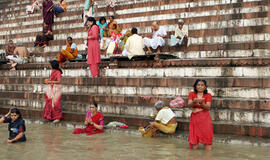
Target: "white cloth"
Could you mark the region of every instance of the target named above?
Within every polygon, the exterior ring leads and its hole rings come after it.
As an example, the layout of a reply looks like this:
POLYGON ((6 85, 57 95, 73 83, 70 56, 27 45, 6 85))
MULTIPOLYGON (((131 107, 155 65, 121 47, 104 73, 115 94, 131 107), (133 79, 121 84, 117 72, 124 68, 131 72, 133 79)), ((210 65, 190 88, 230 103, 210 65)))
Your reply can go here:
POLYGON ((75 50, 76 48, 77 47, 75 43, 72 43, 71 47, 70 48, 75 50))
POLYGON ((38 1, 35 1, 31 4, 33 5, 27 5, 26 8, 26 13, 32 13, 30 14, 34 13, 35 10, 39 10, 40 9, 38 1))
POLYGON ((128 58, 131 59, 133 56, 138 55, 145 55, 144 49, 143 51, 144 45, 143 38, 140 36, 136 34, 134 34, 128 38, 125 45, 125 48, 128 53, 126 54, 128 54, 128 58))
POLYGON ((84 10, 84 16, 83 20, 84 20, 83 24, 85 25, 87 20, 86 16, 89 17, 94 17, 95 14, 93 14, 93 7, 89 7, 89 10, 84 10))
POLYGON ((164 38, 157 36, 159 35, 164 36, 168 35, 167 34, 165 27, 161 26, 160 26, 158 31, 154 31, 153 34, 152 39, 148 38, 144 38, 144 40, 143 38, 145 46, 150 47, 154 49, 157 49, 159 45, 160 46, 164 46, 165 45, 165 41, 164 38))
POLYGON ((175 117, 175 115, 173 111, 169 108, 164 108, 160 110, 157 115, 155 119, 157 121, 161 121, 161 123, 166 124, 174 117, 175 117))
POLYGON ((14 57, 13 55, 10 55, 6 57, 7 59, 16 63, 21 64, 26 63, 23 57, 18 56, 14 57))

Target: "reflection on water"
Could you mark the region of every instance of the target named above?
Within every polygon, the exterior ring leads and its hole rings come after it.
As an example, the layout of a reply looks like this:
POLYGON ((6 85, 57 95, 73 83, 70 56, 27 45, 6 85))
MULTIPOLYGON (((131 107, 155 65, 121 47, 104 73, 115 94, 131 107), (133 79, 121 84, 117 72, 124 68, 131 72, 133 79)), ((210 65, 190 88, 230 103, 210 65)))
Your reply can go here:
POLYGON ((183 141, 178 139, 162 137, 154 139, 122 133, 115 133, 108 131, 103 134, 99 134, 90 136, 82 135, 73 135, 72 130, 64 127, 49 125, 42 125, 32 124, 27 126, 27 131, 26 133, 28 142, 24 143, 10 144, 5 143, 8 136, 7 125, 1 125, 0 128, 0 160, 7 160, 15 159, 22 160, 22 159, 29 160, 63 160, 61 159, 72 160, 76 159, 81 160, 128 160, 140 160, 144 159, 155 160, 172 160, 176 159, 187 160, 249 160, 253 159, 260 160, 270 160, 270 153, 268 147, 258 147, 234 145, 216 144, 213 146, 214 150, 211 153, 200 149, 196 151, 192 150, 189 150, 187 141, 183 141))

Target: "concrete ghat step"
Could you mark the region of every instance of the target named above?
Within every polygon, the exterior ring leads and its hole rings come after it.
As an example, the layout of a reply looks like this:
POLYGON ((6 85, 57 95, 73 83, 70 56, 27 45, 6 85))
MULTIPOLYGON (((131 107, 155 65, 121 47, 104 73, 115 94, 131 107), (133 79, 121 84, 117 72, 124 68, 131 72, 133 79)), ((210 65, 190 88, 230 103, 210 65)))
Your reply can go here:
MULTIPOLYGON (((220 87, 233 87, 262 88, 270 88, 270 77, 266 78, 250 77, 249 78, 245 77, 190 77, 184 77, 162 78, 146 78, 148 77, 131 78, 121 77, 123 78, 115 77, 100 77, 95 79, 86 77, 63 77, 61 80, 61 84, 65 85, 88 86, 115 86, 122 87, 120 86, 139 87, 175 87, 184 86, 188 87, 193 86, 194 82, 198 79, 206 79, 208 87, 213 87, 211 88, 220 87)), ((19 84, 23 85, 28 84, 44 84, 45 77, 0 77, 0 84, 6 84, 4 85, 13 84, 19 84)))
MULTIPOLYGON (((225 121, 239 123, 257 123, 270 124, 270 111, 241 110, 239 109, 211 109, 210 114, 213 121, 225 121)), ((132 106, 127 104, 118 105, 114 105, 105 103, 99 103, 99 109, 103 114, 123 115, 142 116, 146 117, 150 116, 152 113, 156 113, 154 107, 149 107, 141 105, 136 105, 132 106)), ((0 104, 4 106, 24 107, 28 109, 42 109, 45 105, 45 101, 20 99, 4 99, 0 98, 0 104)), ((62 101, 62 107, 63 111, 69 112, 84 113, 89 109, 89 103, 78 103, 74 102, 62 101)), ((191 110, 188 108, 184 108, 182 109, 175 109, 174 111, 177 117, 183 119, 190 119, 191 110)))
MULTIPOLYGON (((125 1, 124 3, 118 4, 117 10, 116 12, 118 15, 127 14, 131 11, 134 11, 131 13, 136 13, 144 11, 146 11, 150 12, 156 10, 155 6, 159 6, 158 10, 176 9, 180 9, 191 8, 191 11, 194 11, 193 8, 203 7, 206 11, 208 7, 210 10, 215 9, 217 9, 212 7, 215 6, 219 6, 220 10, 224 8, 228 8, 233 4, 234 8, 236 6, 240 6, 245 7, 244 3, 245 4, 249 4, 248 7, 253 5, 256 4, 264 4, 263 1, 252 0, 252 2, 239 2, 235 0, 229 1, 223 1, 221 2, 217 0, 208 1, 204 1, 203 4, 201 1, 197 2, 185 2, 178 0, 172 0, 168 1, 171 3, 166 2, 166 1, 162 3, 162 2, 155 0, 149 0, 145 1, 138 0, 134 1, 125 1), (173 3, 174 7, 170 7, 173 3), (221 7, 223 6, 227 5, 226 6, 228 7, 221 7)), ((19 19, 30 17, 35 17, 40 15, 40 13, 36 13, 31 15, 26 15, 25 12, 25 6, 24 8, 20 7, 21 8, 18 7, 14 8, 10 8, 10 10, 7 10, 3 13, 8 14, 8 17, 0 16, 1 20, 5 19, 6 20, 15 20, 14 16, 15 16, 19 19)), ((83 9, 84 3, 80 1, 75 2, 67 3, 67 13, 71 13, 72 15, 72 11, 78 11, 83 9)), ((97 6, 96 4, 95 13, 96 11, 95 16, 103 16, 107 14, 104 14, 100 15, 100 12, 104 12, 105 10, 105 5, 98 2, 97 6)), ((66 16, 66 13, 61 14, 66 16)), ((1 13, 3 11, 1 10, 0 10, 1 13)))
MULTIPOLYGON (((270 127, 269 125, 257 124, 251 123, 253 124, 245 123, 238 123, 222 122, 217 122, 213 121, 214 131, 215 134, 229 134, 245 136, 255 136, 269 138, 270 132, 270 127)), ((121 121, 131 126, 146 126, 151 120, 151 119, 144 117, 140 116, 114 115, 110 115, 112 114, 108 115, 105 115, 105 122, 116 121, 121 121)), ((21 112, 24 117, 24 118, 41 119, 43 111, 41 110, 36 110, 26 109, 24 107, 20 108, 21 112)), ((64 112, 63 116, 65 121, 70 121, 81 122, 84 120, 85 112, 84 114, 80 113, 80 114, 73 112, 64 112)), ((184 120, 178 119, 179 124, 177 130, 178 131, 187 131, 189 123, 188 120, 184 120)), ((8 112, 9 108, 0 107, 0 114, 4 114, 8 112)))
MULTIPOLYGON (((133 77, 150 77, 148 78, 157 77, 269 77, 270 71, 270 67, 189 67, 175 68, 159 68, 155 69, 151 68, 143 68, 137 69, 139 68, 127 69, 104 69, 100 70, 100 77, 126 77, 128 78, 133 77)), ((36 77, 47 77, 51 74, 49 70, 19 70, 11 72, 7 70, 1 70, 0 72, 2 76, 9 77, 23 77, 27 76, 36 77)), ((89 69, 64 69, 62 77, 91 77, 91 73, 90 73, 89 69)))
MULTIPOLYGON (((142 95, 165 96, 183 96, 188 95, 191 90, 193 90, 192 86, 165 87, 155 86, 157 87, 139 87, 133 86, 135 87, 127 86, 99 86, 95 85, 91 86, 85 85, 80 86, 68 85, 62 85, 62 93, 69 93, 80 94, 78 93, 87 94, 94 94, 117 95, 139 95, 144 96, 142 95)), ((270 97, 270 88, 261 88, 239 87, 208 87, 208 91, 215 97, 226 98, 241 98, 266 99, 270 97)), ((24 85, 18 84, 0 84, 0 91, 18 91, 45 93, 47 89, 47 85, 43 84, 22 84, 24 85)))
MULTIPOLYGON (((133 61, 134 60, 126 61, 120 61, 122 60, 117 61, 113 60, 104 59, 103 58, 99 68, 150 68, 155 67, 153 68, 182 67, 218 67, 234 67, 255 66, 259 67, 266 66, 270 66, 270 58, 266 57, 246 57, 244 58, 211 58, 189 59, 191 58, 183 59, 172 59, 155 61, 151 60, 147 60, 133 61)), ((15 68, 18 70, 41 69, 50 69, 49 62, 45 63, 30 63, 19 65, 15 68)), ((80 69, 90 67, 84 62, 75 62, 69 63, 67 62, 62 65, 62 69, 80 69)), ((0 70, 9 70, 11 65, 6 64, 0 66, 0 70)), ((158 54, 154 54, 151 56, 160 55, 158 54)), ((162 55, 167 55, 166 53, 162 55)), ((116 57, 121 57, 120 55, 116 57)), ((112 56, 112 58, 114 57, 116 56, 112 56)), ((167 54, 170 55, 172 54, 167 54)))
MULTIPOLYGON (((151 95, 149 100, 145 100, 141 95, 115 95, 93 94, 89 94, 77 93, 79 94, 70 93, 68 94, 66 93, 62 95, 62 102, 71 101, 76 104, 85 103, 89 103, 94 100, 98 103, 108 104, 118 106, 126 105, 131 106, 141 106, 152 107, 158 100, 162 100, 168 105, 171 100, 175 99, 175 96, 157 96, 151 95)), ((212 109, 238 109, 250 111, 254 110, 255 111, 270 111, 270 100, 268 99, 234 98, 227 98, 213 97, 212 109)), ((23 101, 27 100, 32 101, 44 101, 44 93, 38 93, 14 91, 15 92, 2 91, 4 92, 0 92, 1 97, 7 97, 12 98, 8 101, 12 103, 12 99, 21 99, 23 101)), ((187 103, 187 95, 182 95, 185 100, 187 103)), ((18 105, 22 105, 21 103, 18 105)))

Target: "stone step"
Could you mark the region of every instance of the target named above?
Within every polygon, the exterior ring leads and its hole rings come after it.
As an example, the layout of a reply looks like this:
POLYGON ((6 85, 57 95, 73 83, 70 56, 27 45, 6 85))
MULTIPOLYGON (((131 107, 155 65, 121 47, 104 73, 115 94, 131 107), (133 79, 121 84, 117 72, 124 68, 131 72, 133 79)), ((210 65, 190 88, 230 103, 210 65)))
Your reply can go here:
MULTIPOLYGON (((238 2, 237 0, 229 1, 223 1, 221 2, 217 0, 205 1, 204 2, 200 1, 196 2, 190 1, 186 1, 184 2, 180 0, 175 0, 165 1, 161 2, 157 0, 145 1, 147 0, 137 0, 135 1, 123 1, 122 3, 118 4, 116 13, 119 15, 129 13, 128 11, 136 10, 132 12, 135 13, 141 12, 141 10, 151 12, 155 11, 156 8, 152 6, 158 6, 160 11, 168 9, 172 4, 174 6, 170 9, 183 9, 188 8, 190 12, 193 11, 197 11, 193 8, 197 8, 202 7, 204 8, 199 10, 203 10, 208 11, 213 9, 217 9, 221 10, 225 8, 230 8, 235 7, 233 8, 251 6, 258 4, 265 5, 268 3, 260 0, 253 0, 250 2, 238 2)), ((17 19, 19 19, 29 17, 35 17, 41 14, 39 13, 38 13, 30 15, 26 15, 25 12, 25 6, 17 5, 22 7, 19 7, 13 8, 15 7, 9 7, 4 13, 12 15, 13 16, 5 17, 0 16, 2 21, 4 17, 6 21, 7 20, 9 19, 14 20, 16 15, 17 19)), ((84 2, 78 1, 74 1, 72 2, 67 2, 67 12, 71 12, 75 10, 82 10, 84 5, 84 2)), ((105 4, 99 1, 95 7, 96 14, 97 13, 99 13, 105 10, 105 4)), ((187 11, 185 10, 184 10, 180 12, 187 11)))
MULTIPOLYGON (((265 124, 244 123, 240 123, 222 122, 224 121, 217 122, 213 121, 214 131, 215 134, 231 134, 235 135, 260 137, 269 138, 270 132, 270 126, 265 124)), ((152 122, 152 119, 146 117, 138 116, 115 115, 110 114, 105 115, 105 122, 116 121, 120 121, 125 123, 131 126, 144 126, 148 125, 151 120, 152 122)), ((43 111, 41 110, 32 110, 24 109, 23 107, 19 109, 24 117, 25 118, 38 119, 42 118, 42 115, 43 111)), ((65 121, 82 122, 83 122, 85 115, 85 114, 78 113, 72 112, 64 112, 63 115, 65 121)), ((183 120, 179 119, 177 120, 179 124, 177 130, 180 131, 188 131, 189 125, 189 121, 187 120, 183 120)), ((8 112, 9 108, 5 108, 4 106, 0 108, 0 114, 4 114, 8 112)))
MULTIPOLYGON (((233 87, 262 88, 270 88, 270 77, 263 78, 253 77, 211 77, 179 77, 155 78, 140 77, 136 78, 119 77, 99 77, 94 79, 86 77, 62 77, 61 84, 65 85, 88 86, 115 86, 122 87, 120 86, 139 87, 170 87, 189 86, 193 86, 194 82, 198 79, 203 79, 207 81, 207 85, 212 88, 219 87, 233 87)), ((0 77, 0 84, 10 85, 14 84, 21 85, 29 84, 27 85, 36 84, 44 84, 44 79, 48 77, 0 77)))
MULTIPOLYGON (((222 67, 224 66, 205 66, 201 65, 201 66, 193 66, 174 67, 174 66, 166 68, 124 68, 110 69, 104 68, 106 69, 100 69, 100 77, 126 77, 130 78, 141 77, 146 77, 150 78, 155 77, 261 77, 261 78, 270 76, 270 69, 269 65, 259 66, 239 66, 235 67, 229 66, 222 67)), ((37 77, 48 77, 50 74, 50 70, 45 69, 47 68, 42 69, 43 63, 38 66, 41 69, 35 69, 36 67, 32 67, 27 70, 18 70, 10 72, 9 70, 0 70, 1 75, 7 77, 22 77, 26 76, 37 77)), ((75 68, 71 68, 63 70, 63 77, 90 77, 91 75, 90 70, 86 68, 87 66, 84 62, 84 67, 75 68)), ((45 65, 48 66, 48 64, 45 65)))
MULTIPOLYGON (((218 58, 203 58, 199 59, 174 59, 155 61, 150 60, 138 61, 109 61, 103 60, 100 65, 100 68, 108 69, 108 67, 112 69, 113 68, 133 68, 131 69, 140 68, 160 68, 185 67, 227 67, 231 68, 232 67, 236 68, 241 67, 250 67, 255 66, 260 68, 261 67, 265 67, 267 68, 270 64, 270 58, 226 58, 222 59, 218 58)), ((45 70, 50 69, 50 67, 48 63, 30 63, 19 65, 17 66, 17 70, 45 70)), ((85 63, 87 62, 67 62, 63 64, 62 68, 65 69, 85 69, 89 66, 85 63)), ((9 64, 4 64, 0 66, 0 70, 9 70, 10 66, 9 64)))
MULTIPOLYGON (((139 95, 144 96, 142 95, 165 96, 179 96, 177 95, 183 96, 188 95, 189 92, 193 90, 192 86, 165 87, 155 86, 157 87, 141 87, 133 86, 135 87, 127 86, 113 86, 109 85, 101 86, 95 85, 91 86, 85 85, 80 86, 70 85, 62 85, 62 93, 68 93, 81 94, 79 93, 88 94, 94 94, 117 95, 139 95)), ((261 88, 239 87, 208 87, 208 91, 215 97, 230 98, 243 98, 264 99, 268 99, 270 96, 270 88, 261 88)), ((47 88, 47 84, 0 84, 0 91, 15 91, 36 92, 45 93, 47 88)))
MULTIPOLYGON (((109 105, 120 106, 124 105, 127 106, 136 106, 153 107, 155 103, 159 100, 163 101, 168 105, 171 100, 175 99, 175 96, 158 96, 150 95, 150 100, 145 100, 142 96, 138 95, 114 95, 98 94, 68 93, 64 93, 61 99, 63 102, 70 101, 77 104, 84 103, 90 104, 89 103, 94 100, 98 103, 101 103, 109 105)), ((236 109, 246 111, 258 111, 262 112, 266 111, 270 111, 270 99, 262 99, 240 98, 227 98, 213 97, 213 101, 212 108, 214 110, 225 110, 236 109)), ((0 93, 1 97, 8 97, 12 100, 19 99, 23 101, 27 100, 34 101, 44 101, 44 93, 23 92, 19 91, 12 92, 4 91, 0 93)), ((187 101, 187 95, 182 97, 187 101)))
MULTIPOLYGON (((215 108, 210 110, 210 114, 213 121, 225 121, 239 123, 251 123, 266 124, 270 124, 270 111, 243 110, 241 109, 217 109, 215 108)), ((125 104, 117 105, 109 104, 102 102, 98 104, 100 105, 99 109, 102 113, 107 114, 133 116, 140 116, 147 117, 154 113, 155 115, 156 111, 153 106, 133 105, 125 104)), ((19 99, 12 99, 0 98, 0 105, 3 106, 24 107, 30 110, 42 110, 45 105, 45 100, 19 99)), ((62 110, 65 112, 86 113, 89 108, 89 103, 83 103, 71 101, 62 101, 61 106, 62 104, 62 110)), ((191 110, 188 108, 184 108, 180 109, 173 109, 177 117, 184 120, 188 120, 190 118, 191 110)))

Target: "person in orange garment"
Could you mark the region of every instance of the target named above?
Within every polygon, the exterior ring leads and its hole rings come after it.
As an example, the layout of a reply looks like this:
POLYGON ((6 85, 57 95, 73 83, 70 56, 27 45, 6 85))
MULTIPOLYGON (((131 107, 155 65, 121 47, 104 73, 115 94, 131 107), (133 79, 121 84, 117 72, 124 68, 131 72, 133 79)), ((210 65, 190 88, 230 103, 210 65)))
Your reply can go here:
POLYGON ((95 18, 91 17, 89 17, 87 21, 87 24, 89 28, 88 32, 88 36, 84 39, 87 40, 88 52, 87 60, 87 64, 89 64, 90 72, 91 70, 92 77, 98 77, 99 73, 99 63, 101 62, 100 49, 99 38, 100 40, 100 31, 98 26, 96 23, 96 22, 95 18))
POLYGON ((57 60, 59 63, 60 64, 66 61, 67 60, 75 59, 76 58, 78 54, 78 50, 76 45, 77 44, 73 43, 72 39, 73 41, 72 37, 68 37, 66 41, 67 47, 66 45, 66 49, 61 50, 61 52, 59 55, 58 53, 57 60))
POLYGON ((194 87, 194 91, 190 92, 188 98, 188 106, 192 108, 192 112, 190 117, 189 130, 189 135, 188 140, 190 144, 190 148, 193 149, 197 149, 200 143, 204 145, 205 150, 212 150, 212 149, 213 127, 210 114, 209 115, 209 111, 211 107, 212 101, 212 97, 210 93, 208 93, 207 88, 207 84, 205 80, 197 79, 193 87, 194 87))

